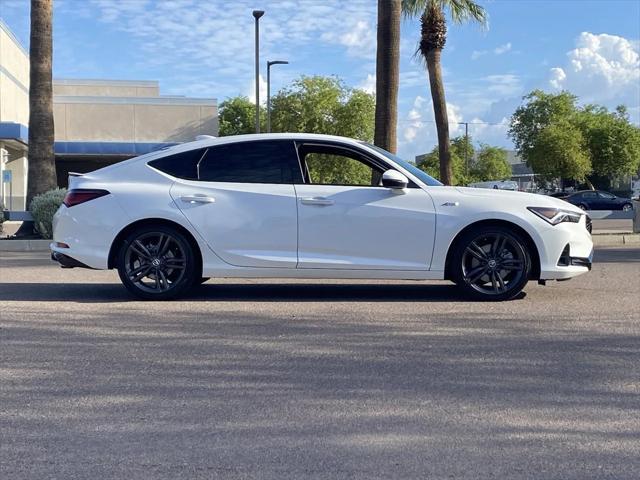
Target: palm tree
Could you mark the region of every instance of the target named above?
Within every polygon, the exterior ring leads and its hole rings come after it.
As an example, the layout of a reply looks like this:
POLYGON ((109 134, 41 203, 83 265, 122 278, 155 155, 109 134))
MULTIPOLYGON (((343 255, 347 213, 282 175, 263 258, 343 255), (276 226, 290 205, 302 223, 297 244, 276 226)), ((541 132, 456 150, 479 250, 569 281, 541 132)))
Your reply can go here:
POLYGON ((57 187, 54 153, 54 130, 52 96, 52 18, 53 0, 31 0, 30 51, 29 125, 29 154, 27 201, 27 206, 35 195, 57 187))
POLYGON ((449 131, 445 95, 441 69, 441 54, 446 42, 446 36, 447 30, 445 12, 447 10, 453 23, 462 23, 466 21, 476 21, 485 27, 487 20, 485 9, 472 0, 402 0, 402 8, 405 15, 409 17, 421 16, 421 37, 416 55, 420 55, 426 64, 428 72, 439 146, 440 174, 440 179, 445 185, 450 185, 452 180, 452 169, 449 148, 449 131))
POLYGON ((397 143, 396 129, 397 125, 397 105, 399 77, 400 28, 401 12, 401 0, 378 0, 376 80, 376 99, 374 144, 395 154, 397 143))

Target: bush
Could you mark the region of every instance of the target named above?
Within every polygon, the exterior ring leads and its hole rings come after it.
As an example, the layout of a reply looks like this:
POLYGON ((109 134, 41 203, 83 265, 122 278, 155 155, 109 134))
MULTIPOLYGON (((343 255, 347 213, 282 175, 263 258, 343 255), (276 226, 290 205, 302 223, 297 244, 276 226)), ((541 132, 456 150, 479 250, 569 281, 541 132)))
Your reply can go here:
POLYGON ((4 215, 4 211, 5 209, 2 203, 0 203, 0 234, 1 234, 3 230, 3 226, 2 225, 5 220, 4 215))
POLYGON ((51 239, 53 234, 52 223, 53 217, 56 212, 62 203, 66 193, 66 189, 57 188, 34 197, 30 204, 29 209, 34 220, 35 228, 42 237, 46 239, 51 239))

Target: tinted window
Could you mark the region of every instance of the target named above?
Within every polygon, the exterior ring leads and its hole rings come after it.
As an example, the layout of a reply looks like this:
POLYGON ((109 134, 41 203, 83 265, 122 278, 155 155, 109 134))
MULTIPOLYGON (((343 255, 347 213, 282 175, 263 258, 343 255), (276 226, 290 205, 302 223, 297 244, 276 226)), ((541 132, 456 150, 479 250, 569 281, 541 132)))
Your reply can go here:
POLYGON ((149 165, 163 172, 176 177, 191 180, 197 180, 197 164, 203 156, 207 149, 196 149, 164 157, 149 162, 149 165))
POLYGON ((585 192, 583 193, 582 194, 582 198, 587 199, 594 199, 597 197, 596 192, 585 192))
POLYGON ((598 192, 601 197, 606 198, 604 199, 612 200, 616 198, 615 196, 609 193, 605 192, 598 192))
POLYGON ((309 183, 323 185, 380 186, 380 181, 383 170, 369 161, 357 152, 329 145, 305 144, 299 147, 298 153, 307 173, 309 183))
POLYGON ((218 182, 259 183, 268 183, 277 184, 301 182, 302 178, 293 142, 285 140, 275 141, 256 141, 230 144, 210 147, 198 165, 198 178, 203 181, 218 182))

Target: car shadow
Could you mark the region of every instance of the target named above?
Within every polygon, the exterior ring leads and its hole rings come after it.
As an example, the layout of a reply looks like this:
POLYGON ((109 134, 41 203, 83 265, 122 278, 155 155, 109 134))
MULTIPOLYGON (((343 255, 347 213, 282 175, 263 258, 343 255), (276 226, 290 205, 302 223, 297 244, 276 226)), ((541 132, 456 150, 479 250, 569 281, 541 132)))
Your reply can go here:
MULTIPOLYGON (((316 284, 279 283, 273 284, 217 283, 211 282, 196 287, 178 301, 195 302, 222 301, 231 302, 414 302, 444 302, 469 301, 455 285, 449 284, 436 285, 430 284, 346 284, 342 283, 316 284)), ((103 303, 141 301, 127 292, 124 287, 116 283, 97 284, 3 283, 0 289, 0 301, 44 301, 90 303, 103 303)), ((523 299, 527 294, 523 292, 516 299, 523 299)))

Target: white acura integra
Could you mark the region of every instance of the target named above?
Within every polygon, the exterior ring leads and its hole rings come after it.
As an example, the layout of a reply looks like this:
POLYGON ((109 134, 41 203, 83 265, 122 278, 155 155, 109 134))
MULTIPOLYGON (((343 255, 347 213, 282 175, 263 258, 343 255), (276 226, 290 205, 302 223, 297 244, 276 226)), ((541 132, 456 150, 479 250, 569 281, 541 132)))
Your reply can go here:
POLYGON ((83 175, 72 174, 66 199, 54 217, 54 240, 51 244, 52 258, 65 267, 116 268, 126 289, 145 299, 172 299, 210 277, 384 279, 446 279, 454 282, 474 299, 507 300, 518 294, 529 280, 564 280, 586 272, 591 268, 592 248, 590 219, 578 208, 555 198, 525 193, 444 186, 414 166, 377 147, 351 139, 313 134, 271 134, 214 138, 183 144, 148 154, 83 175))

